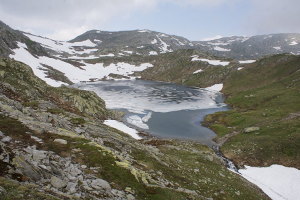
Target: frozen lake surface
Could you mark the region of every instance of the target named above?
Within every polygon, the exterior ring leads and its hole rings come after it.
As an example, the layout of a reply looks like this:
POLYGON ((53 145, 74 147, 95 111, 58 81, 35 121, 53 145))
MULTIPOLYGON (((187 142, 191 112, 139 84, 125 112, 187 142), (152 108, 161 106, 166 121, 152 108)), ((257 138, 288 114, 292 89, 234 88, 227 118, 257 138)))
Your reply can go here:
POLYGON ((105 81, 90 83, 82 83, 74 85, 74 87, 95 92, 105 101, 108 108, 125 111, 124 121, 134 127, 149 133, 158 137, 167 138, 189 139, 198 141, 209 146, 213 144, 212 139, 215 135, 213 131, 200 125, 205 115, 219 111, 227 110, 226 106, 223 102, 223 97, 221 93, 209 90, 189 87, 168 83, 150 81, 136 80, 123 80, 121 81, 105 81))

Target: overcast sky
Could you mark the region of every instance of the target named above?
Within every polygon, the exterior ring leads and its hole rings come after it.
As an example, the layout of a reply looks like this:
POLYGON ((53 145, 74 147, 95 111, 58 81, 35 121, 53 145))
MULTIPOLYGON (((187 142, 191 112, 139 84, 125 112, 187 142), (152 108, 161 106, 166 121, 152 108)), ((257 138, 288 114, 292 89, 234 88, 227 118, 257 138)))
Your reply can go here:
POLYGON ((300 32, 300 0, 0 0, 0 20, 14 28, 60 40, 69 40, 82 33, 88 30, 94 29, 112 31, 142 29, 148 29, 186 37, 191 40, 199 40, 214 37, 218 35, 226 36, 237 35, 251 35, 271 33, 292 32, 300 32))

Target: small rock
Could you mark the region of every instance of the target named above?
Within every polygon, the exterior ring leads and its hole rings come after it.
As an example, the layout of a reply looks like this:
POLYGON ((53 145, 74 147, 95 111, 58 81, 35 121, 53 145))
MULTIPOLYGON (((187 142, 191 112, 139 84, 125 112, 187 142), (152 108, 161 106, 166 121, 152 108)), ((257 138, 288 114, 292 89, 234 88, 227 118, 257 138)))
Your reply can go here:
POLYGON ((248 127, 244 129, 244 133, 250 133, 251 132, 258 131, 261 129, 258 127, 248 127))
POLYGON ((135 200, 135 198, 132 194, 128 194, 127 196, 126 194, 126 199, 129 200, 135 200))
POLYGON ((127 187, 125 189, 126 192, 133 194, 136 193, 131 189, 133 188, 127 187))
POLYGON ((32 153, 32 157, 34 161, 37 161, 45 159, 47 156, 47 152, 45 151, 33 150, 32 153))
POLYGON ((66 140, 62 139, 55 139, 54 142, 65 145, 68 143, 66 140))
POLYGON ((52 176, 51 179, 51 185, 56 188, 59 189, 66 187, 67 183, 66 185, 66 182, 60 179, 55 176, 52 176))
POLYGON ((108 182, 102 179, 94 179, 96 180, 92 180, 91 185, 91 187, 95 189, 100 190, 107 192, 110 192, 111 191, 111 187, 108 182))
POLYGON ((86 169, 88 167, 85 165, 81 165, 82 170, 83 169, 86 169))
POLYGON ((43 140, 39 138, 34 136, 30 136, 31 138, 32 139, 39 143, 43 143, 43 140))
POLYGON ((85 132, 85 131, 78 127, 76 127, 75 130, 76 133, 80 134, 85 132))
POLYGON ((76 167, 72 165, 70 168, 69 172, 71 176, 75 177, 81 174, 83 172, 77 168, 76 167))
POLYGON ((5 143, 5 142, 9 142, 13 139, 11 137, 7 136, 5 137, 1 140, 1 141, 5 143))
POLYGON ((76 191, 76 189, 77 183, 75 183, 69 182, 67 185, 66 189, 70 194, 74 194, 76 191))

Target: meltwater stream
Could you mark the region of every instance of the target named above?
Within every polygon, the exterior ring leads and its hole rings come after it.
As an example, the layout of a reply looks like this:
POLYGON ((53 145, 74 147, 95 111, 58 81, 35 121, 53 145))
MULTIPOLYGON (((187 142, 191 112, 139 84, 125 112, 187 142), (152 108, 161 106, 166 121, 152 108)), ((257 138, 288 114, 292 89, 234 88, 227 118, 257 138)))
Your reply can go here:
POLYGON ((165 138, 174 138, 196 140, 211 147, 214 144, 212 140, 216 133, 200 124, 205 115, 219 111, 227 110, 226 106, 223 102, 223 97, 221 93, 209 90, 189 87, 168 83, 150 81, 136 80, 126 80, 124 81, 105 81, 90 83, 82 83, 74 85, 75 87, 96 92, 100 97, 104 99, 108 108, 124 111, 126 114, 123 120, 132 126, 155 136, 165 138))

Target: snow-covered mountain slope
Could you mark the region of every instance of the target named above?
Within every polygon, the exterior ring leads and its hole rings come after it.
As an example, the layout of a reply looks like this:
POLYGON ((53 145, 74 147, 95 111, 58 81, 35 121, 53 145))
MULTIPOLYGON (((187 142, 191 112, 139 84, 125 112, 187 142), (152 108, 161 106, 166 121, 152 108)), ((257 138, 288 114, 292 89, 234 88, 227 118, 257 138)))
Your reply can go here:
MULTIPOLYGON (((80 67, 78 67, 72 63, 58 57, 39 56, 35 56, 30 53, 26 44, 24 43, 18 42, 18 48, 12 49, 13 53, 9 56, 30 66, 33 70, 35 75, 44 80, 50 85, 55 86, 60 86, 61 84, 72 83, 76 83, 82 81, 89 81, 97 79, 109 78, 110 73, 127 77, 137 71, 142 71, 149 67, 152 67, 153 65, 149 63, 143 63, 137 66, 132 64, 121 62, 116 63, 112 63, 105 67, 103 63, 90 64, 83 61, 79 61, 80 67)), ((68 49, 72 51, 72 46, 68 49)))
POLYGON ((267 55, 276 54, 287 53, 299 55, 300 53, 300 34, 296 33, 292 34, 286 33, 288 34, 279 34, 261 35, 249 37, 239 37, 235 36, 231 37, 226 37, 214 40, 209 41, 205 41, 193 42, 196 48, 200 50, 206 51, 214 55, 224 57, 228 57, 236 59, 255 59, 260 58, 267 55))
MULTIPOLYGON (((261 36, 254 36, 249 38, 243 37, 236 37, 222 38, 210 41, 192 42, 182 37, 175 36, 148 30, 138 30, 130 31, 110 32, 95 30, 89 31, 69 41, 58 41, 43 37, 11 29, 10 27, 1 22, 0 25, 0 56, 13 58, 16 60, 23 62, 32 67, 35 74, 53 86, 75 83, 82 81, 90 81, 102 79, 123 78, 134 78, 134 73, 143 71, 148 68, 155 67, 155 70, 148 70, 147 77, 152 77, 153 80, 162 75, 162 80, 173 81, 173 78, 169 77, 168 73, 176 74, 175 66, 179 66, 186 76, 204 76, 206 67, 226 66, 233 62, 240 71, 244 67, 236 65, 236 63, 242 64, 254 62, 258 58, 265 55, 279 53, 288 53, 300 54, 300 34, 280 34, 261 36), (184 65, 172 61, 179 56, 183 57, 184 65), (196 54, 184 54, 187 49, 197 50, 196 54), (189 70, 185 66, 194 66, 189 70), (234 61, 229 58, 236 58, 238 62, 234 61), (162 55, 171 53, 170 57, 162 55), (215 55, 228 58, 224 59, 215 56, 215 55)), ((177 81, 181 81, 182 77, 178 77, 177 81)), ((211 71, 216 71, 213 67, 211 71)))
POLYGON ((174 51, 178 49, 189 48, 193 45, 188 39, 182 37, 171 35, 166 34, 148 30, 139 30, 127 31, 111 32, 95 30, 91 30, 75 38, 70 42, 79 42, 87 40, 90 40, 97 44, 100 52, 108 52, 113 53, 117 56, 136 54, 139 55, 153 55, 170 52, 174 51))

